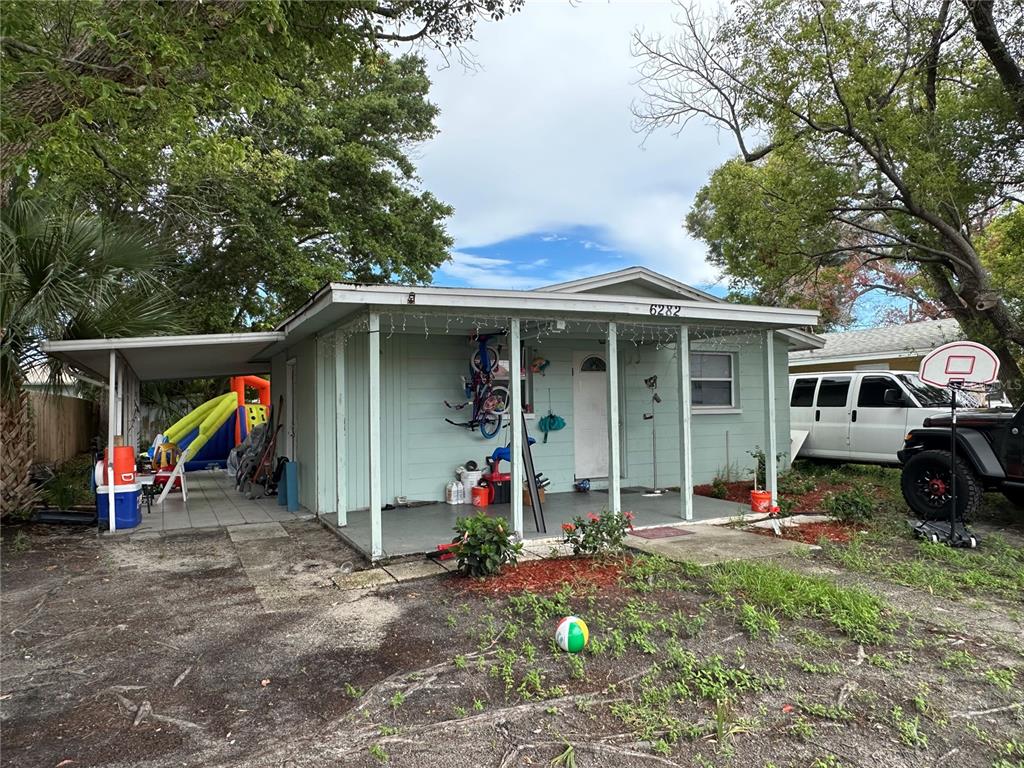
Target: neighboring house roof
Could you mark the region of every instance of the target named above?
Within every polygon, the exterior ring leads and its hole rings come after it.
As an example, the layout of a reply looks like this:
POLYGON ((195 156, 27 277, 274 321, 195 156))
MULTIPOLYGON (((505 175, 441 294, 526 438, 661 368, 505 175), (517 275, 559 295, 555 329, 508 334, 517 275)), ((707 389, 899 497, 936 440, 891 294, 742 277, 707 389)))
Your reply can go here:
POLYGON ((908 358, 920 357, 939 345, 964 338, 958 322, 954 319, 942 319, 916 322, 900 326, 888 326, 870 329, 820 334, 825 343, 821 349, 789 352, 790 365, 807 365, 813 363, 835 363, 864 361, 877 359, 908 358))

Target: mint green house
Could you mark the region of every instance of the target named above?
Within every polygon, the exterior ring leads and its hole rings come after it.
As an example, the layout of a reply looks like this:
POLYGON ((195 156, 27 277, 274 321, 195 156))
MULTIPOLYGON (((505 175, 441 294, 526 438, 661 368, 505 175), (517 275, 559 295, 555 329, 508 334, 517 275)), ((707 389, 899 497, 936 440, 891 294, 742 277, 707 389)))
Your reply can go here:
MULTIPOLYGON (((644 268, 636 267, 530 291, 329 283, 273 332, 53 342, 45 350, 109 383, 108 445, 118 436, 139 445, 135 413, 141 380, 270 373, 275 417, 283 427, 277 451, 297 463, 300 504, 376 561, 399 555, 428 552, 451 538, 454 519, 471 511, 467 506, 445 504, 446 486, 470 460, 482 467, 495 449, 506 446, 517 460, 528 437, 534 469, 548 480, 540 510, 520 491, 488 511, 505 515, 524 538, 558 534, 558 526, 579 514, 610 509, 635 512, 637 526, 732 516, 740 505, 692 494, 693 487, 721 475, 748 479, 758 450, 766 454, 767 486, 774 499, 777 474, 789 454, 788 353, 818 348, 822 341, 811 333, 817 312, 729 303, 644 268), (491 440, 457 423, 467 421, 466 395, 463 383, 481 335, 488 336, 510 397, 502 427, 491 440), (541 432, 548 413, 564 419, 563 429, 541 432), (573 491, 580 480, 589 480, 589 492, 573 491)), ((524 459, 501 463, 511 489, 524 489, 524 459)))
MULTIPOLYGON (((755 462, 748 451, 764 450, 768 457, 768 484, 774 495, 775 477, 789 450, 788 352, 821 346, 809 331, 818 317, 810 311, 731 304, 644 268, 638 267, 530 291, 515 291, 419 286, 330 284, 278 328, 286 337, 260 354, 270 359, 273 402, 285 396, 284 453, 299 463, 301 503, 325 518, 375 559, 431 548, 449 539, 455 516, 468 514, 467 507, 444 505, 446 483, 471 459, 481 466, 496 447, 508 444, 516 457, 528 432, 535 469, 549 480, 544 508, 549 533, 577 513, 605 508, 633 510, 640 525, 736 513, 727 503, 692 495, 692 485, 710 482, 718 473, 747 478, 755 462), (489 334, 510 380, 511 407, 497 438, 445 422, 469 418, 445 405, 465 400, 462 377, 467 374, 477 334, 489 334), (538 423, 549 412, 564 418, 565 428, 543 435, 538 423), (681 490, 654 497, 641 493, 656 486, 681 490), (590 479, 590 494, 574 493, 575 482, 590 479), (433 502, 430 506, 404 507, 402 501, 433 502)), ((532 509, 522 493, 512 493, 506 512, 522 535, 538 535, 532 509)), ((511 462, 511 489, 523 487, 523 461, 511 462)))

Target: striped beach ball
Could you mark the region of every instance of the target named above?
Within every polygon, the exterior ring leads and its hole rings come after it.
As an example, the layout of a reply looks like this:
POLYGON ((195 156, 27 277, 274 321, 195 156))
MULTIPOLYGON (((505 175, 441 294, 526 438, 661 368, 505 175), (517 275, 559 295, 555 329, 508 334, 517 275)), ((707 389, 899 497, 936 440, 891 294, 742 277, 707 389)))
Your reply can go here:
POLYGON ((555 636, 556 643, 562 650, 572 653, 577 653, 582 651, 588 642, 589 638, 589 631, 585 621, 572 615, 561 619, 556 629, 555 636))

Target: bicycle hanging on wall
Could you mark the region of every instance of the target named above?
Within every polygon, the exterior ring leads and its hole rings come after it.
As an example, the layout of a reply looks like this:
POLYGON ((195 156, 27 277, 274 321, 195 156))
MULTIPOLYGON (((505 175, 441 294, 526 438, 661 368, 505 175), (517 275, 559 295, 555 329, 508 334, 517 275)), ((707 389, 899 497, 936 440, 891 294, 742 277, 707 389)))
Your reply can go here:
POLYGON ((460 403, 443 402, 447 407, 454 410, 462 410, 468 407, 472 408, 470 419, 462 423, 446 418, 447 423, 474 431, 478 429, 484 438, 493 438, 500 432, 504 415, 509 407, 509 391, 507 387, 495 383, 501 346, 492 346, 489 342, 497 336, 504 335, 504 332, 485 334, 476 334, 470 338, 470 342, 476 342, 477 347, 470 356, 470 369, 469 376, 463 376, 463 385, 467 401, 460 403))

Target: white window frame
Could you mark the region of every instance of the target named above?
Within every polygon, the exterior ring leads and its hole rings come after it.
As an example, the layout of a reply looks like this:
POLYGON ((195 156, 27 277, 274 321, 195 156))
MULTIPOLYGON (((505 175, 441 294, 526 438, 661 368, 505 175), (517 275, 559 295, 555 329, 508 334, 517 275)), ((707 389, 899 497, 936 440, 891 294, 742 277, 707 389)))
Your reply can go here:
POLYGON ((736 351, 691 349, 690 353, 691 359, 691 381, 728 381, 730 385, 730 404, 726 405, 692 403, 691 407, 694 413, 737 413, 741 412, 737 391, 737 366, 738 356, 736 351), (696 355, 718 355, 729 356, 731 377, 695 377, 692 372, 694 368, 692 357, 696 355))

